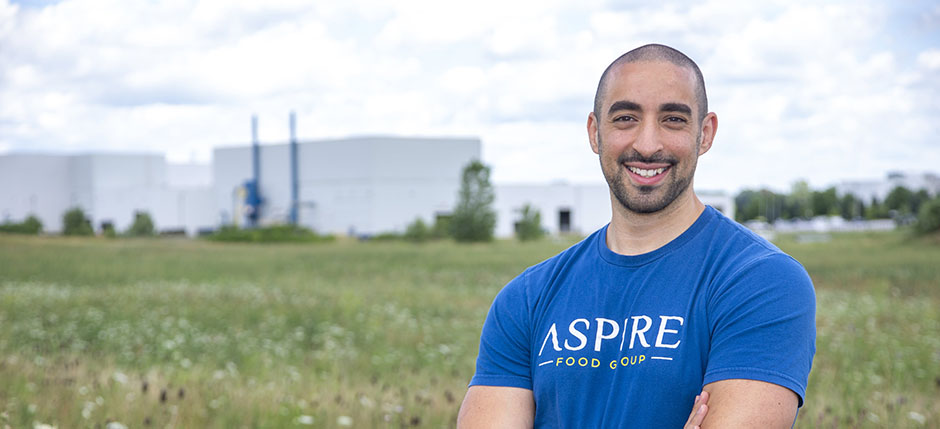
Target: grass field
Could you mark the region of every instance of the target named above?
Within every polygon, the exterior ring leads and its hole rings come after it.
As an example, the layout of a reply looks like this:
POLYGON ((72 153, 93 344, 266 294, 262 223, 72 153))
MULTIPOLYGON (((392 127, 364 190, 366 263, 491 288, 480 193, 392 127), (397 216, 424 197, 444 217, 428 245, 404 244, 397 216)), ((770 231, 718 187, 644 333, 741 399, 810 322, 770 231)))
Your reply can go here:
MULTIPOLYGON (((570 245, 572 241, 506 242, 479 245, 339 242, 313 245, 243 245, 184 240, 118 240, 0 236, 0 427, 32 427, 39 422, 60 427, 105 427, 110 422, 141 427, 451 427, 475 362, 480 327, 490 302, 500 287, 526 267, 570 245)), ((940 246, 896 233, 839 235, 824 243, 802 243, 786 236, 778 244, 806 265, 818 289, 818 350, 806 400, 796 427, 940 427, 940 246)))

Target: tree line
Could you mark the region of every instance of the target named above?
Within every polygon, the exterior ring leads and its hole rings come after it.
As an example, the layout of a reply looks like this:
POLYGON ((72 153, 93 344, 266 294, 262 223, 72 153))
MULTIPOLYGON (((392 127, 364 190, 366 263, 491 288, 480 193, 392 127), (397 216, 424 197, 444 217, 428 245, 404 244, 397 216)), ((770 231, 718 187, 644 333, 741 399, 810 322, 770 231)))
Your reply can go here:
POLYGON ((740 222, 758 220, 772 223, 778 220, 809 219, 818 216, 840 216, 847 220, 856 220, 893 219, 903 225, 913 224, 917 230, 927 228, 929 232, 938 229, 928 226, 940 222, 940 218, 935 219, 940 208, 940 195, 931 195, 926 189, 912 190, 900 185, 892 189, 883 201, 876 198, 866 200, 851 193, 839 195, 834 186, 821 190, 812 190, 805 181, 798 181, 792 187, 790 193, 779 193, 766 189, 741 191, 735 198, 735 219, 740 222))

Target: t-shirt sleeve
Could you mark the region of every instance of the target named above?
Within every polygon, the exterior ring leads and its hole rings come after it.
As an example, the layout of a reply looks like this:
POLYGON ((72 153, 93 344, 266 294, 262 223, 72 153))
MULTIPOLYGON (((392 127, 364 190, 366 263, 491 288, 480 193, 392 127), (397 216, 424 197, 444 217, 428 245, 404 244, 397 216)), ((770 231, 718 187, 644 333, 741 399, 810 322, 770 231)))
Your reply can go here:
POLYGON ((727 379, 748 379, 769 382, 788 388, 799 396, 799 405, 802 406, 814 354, 816 333, 815 320, 816 301, 812 283, 804 268, 796 261, 784 254, 774 254, 755 261, 731 276, 710 298, 711 342, 704 384, 727 379))
POLYGON ((483 326, 475 373, 470 382, 470 386, 478 385, 516 387, 532 390, 529 337, 530 336, 529 321, 530 315, 525 295, 525 279, 526 273, 522 273, 503 288, 494 300, 483 326))

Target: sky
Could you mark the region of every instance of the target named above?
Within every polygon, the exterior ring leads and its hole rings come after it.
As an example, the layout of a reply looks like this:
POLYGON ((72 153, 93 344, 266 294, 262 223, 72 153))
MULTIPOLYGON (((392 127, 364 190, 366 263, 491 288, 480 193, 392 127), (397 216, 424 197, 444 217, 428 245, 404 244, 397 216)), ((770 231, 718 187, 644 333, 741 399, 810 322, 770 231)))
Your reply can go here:
POLYGON ((156 152, 165 154, 169 162, 210 162, 213 147, 251 143, 251 115, 258 115, 261 144, 283 143, 289 138, 288 113, 295 110, 300 140, 370 135, 479 137, 495 183, 604 183, 597 158, 590 148, 585 126, 600 73, 617 56, 645 43, 663 43, 681 50, 698 63, 705 77, 710 109, 719 116, 715 146, 699 160, 695 188, 731 192, 762 187, 784 191, 800 179, 819 189, 846 180, 882 179, 888 171, 940 172, 940 3, 925 0, 787 1, 519 1, 355 0, 351 1, 253 0, 110 0, 20 1, 0 0, 0 153, 156 152))

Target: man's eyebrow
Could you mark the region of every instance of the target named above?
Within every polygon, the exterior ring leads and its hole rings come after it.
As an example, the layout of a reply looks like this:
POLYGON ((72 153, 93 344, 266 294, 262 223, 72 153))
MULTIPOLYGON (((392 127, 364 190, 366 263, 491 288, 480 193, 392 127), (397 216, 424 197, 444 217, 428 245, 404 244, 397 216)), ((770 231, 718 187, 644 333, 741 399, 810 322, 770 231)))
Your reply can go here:
POLYGON ((616 111, 625 110, 642 111, 641 106, 637 103, 631 101, 621 100, 613 103, 608 110, 608 115, 616 111))
POLYGON ((681 103, 665 103, 660 106, 660 112, 673 112, 684 113, 691 116, 692 112, 691 107, 685 104, 681 103))

